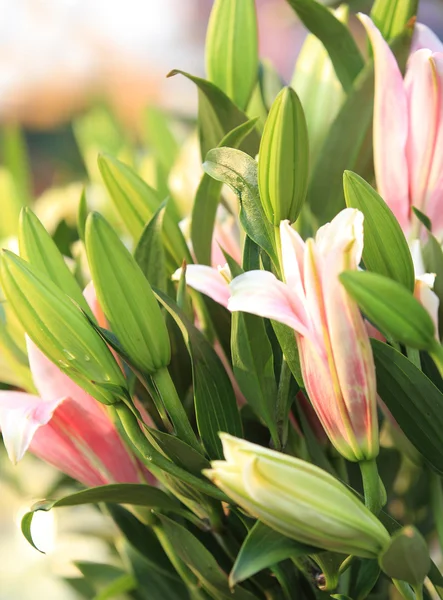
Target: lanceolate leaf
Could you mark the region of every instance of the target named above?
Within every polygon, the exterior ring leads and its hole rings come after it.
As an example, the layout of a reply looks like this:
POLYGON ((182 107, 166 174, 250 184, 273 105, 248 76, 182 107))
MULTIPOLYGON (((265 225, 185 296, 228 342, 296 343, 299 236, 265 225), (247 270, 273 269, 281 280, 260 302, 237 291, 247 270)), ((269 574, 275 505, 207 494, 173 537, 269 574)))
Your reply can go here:
POLYGON ((443 447, 441 443, 441 433, 443 426, 443 395, 438 389, 415 365, 399 352, 390 346, 376 340, 371 340, 376 368, 377 382, 377 388, 379 395, 390 411, 404 433, 432 468, 439 473, 443 475, 443 447))
MULTIPOLYGON (((208 151, 218 146, 223 137, 238 126, 247 121, 248 117, 215 85, 208 81, 179 70, 172 70, 168 76, 179 74, 183 75, 192 81, 198 86, 199 92, 199 128, 201 151, 202 157, 205 157, 208 151)), ((246 138, 241 146, 243 150, 254 157, 258 151, 259 145, 259 137, 257 131, 253 130, 246 138)))
POLYGON ((192 361, 194 397, 196 417, 198 429, 204 445, 211 459, 224 457, 218 433, 222 431, 237 436, 242 436, 242 426, 232 385, 226 372, 219 358, 212 347, 203 335, 187 318, 173 301, 161 292, 156 291, 158 299, 176 322, 182 333, 192 361))
POLYGON ((249 533, 241 548, 229 577, 230 584, 233 586, 251 577, 263 569, 268 568, 288 558, 316 553, 318 549, 301 543, 286 537, 275 531, 259 521, 258 520, 249 533))
POLYGON ((288 0, 288 2, 295 11, 305 26, 315 35, 319 38, 327 50, 335 69, 337 75, 346 93, 351 91, 353 82, 364 66, 363 58, 348 28, 334 16, 330 10, 315 0, 288 0))
POLYGON ((166 206, 163 202, 152 218, 145 227, 142 233, 134 252, 134 257, 146 277, 152 286, 154 286, 166 292, 166 272, 164 247, 162 241, 162 232, 166 206))
POLYGON ((276 265, 278 264, 273 227, 266 218, 260 200, 257 179, 257 162, 242 151, 229 148, 218 148, 210 151, 207 155, 203 166, 206 172, 213 178, 230 186, 240 199, 240 221, 248 236, 268 254, 276 265))
MULTIPOLYGON (((191 231, 192 246, 198 263, 211 265, 211 247, 216 213, 220 197, 222 186, 222 182, 216 180, 206 173, 202 177, 195 197, 192 214, 191 231)), ((230 147, 237 148, 241 143, 245 136, 249 134, 255 126, 257 118, 248 121, 240 125, 223 137, 218 147, 230 147)))
POLYGON ((364 215, 364 237, 363 260, 367 269, 393 279, 413 292, 415 283, 414 268, 410 251, 405 237, 398 222, 389 207, 374 189, 358 175, 349 171, 345 171, 343 181, 346 206, 359 209, 364 215))

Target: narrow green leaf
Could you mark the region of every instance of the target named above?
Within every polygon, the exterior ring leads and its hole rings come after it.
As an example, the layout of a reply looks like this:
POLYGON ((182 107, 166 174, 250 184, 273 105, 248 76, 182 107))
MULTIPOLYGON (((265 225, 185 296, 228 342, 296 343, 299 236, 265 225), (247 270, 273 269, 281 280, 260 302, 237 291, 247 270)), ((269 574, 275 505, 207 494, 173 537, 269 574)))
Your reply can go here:
POLYGON ((10 124, 3 123, 2 128, 2 138, 1 142, 3 163, 11 175, 14 185, 16 197, 22 206, 28 205, 32 197, 32 190, 31 172, 25 136, 22 129, 16 124, 10 124))
POLYGON ((167 173, 172 167, 178 154, 179 146, 177 141, 171 130, 169 119, 163 111, 157 107, 150 106, 146 109, 144 121, 144 129, 148 145, 163 168, 167 173))
POLYGON ((380 573, 380 568, 376 559, 361 559, 360 562, 357 577, 351 589, 351 597, 355 600, 365 600, 379 579, 380 573))
POLYGON ((322 42, 327 50, 341 84, 346 92, 351 91, 353 82, 364 66, 363 58, 347 26, 337 19, 330 10, 315 0, 287 0, 305 26, 322 42))
MULTIPOLYGON (((322 146, 319 151, 319 155, 312 171, 308 192, 308 202, 312 211, 320 225, 330 221, 344 207, 343 188, 343 172, 348 169, 357 173, 370 182, 373 176, 372 126, 374 87, 374 68, 371 61, 360 73, 336 117, 322 146)), ((408 29, 405 33, 397 38, 393 43, 391 48, 400 64, 404 64, 409 52, 412 30, 408 29)))
POLYGON ((414 290, 415 281, 414 268, 410 251, 406 239, 400 226, 394 215, 383 199, 379 195, 366 181, 356 174, 346 170, 343 177, 344 193, 347 206, 358 209, 364 214, 364 237, 363 260, 367 269, 390 278, 402 284, 410 290, 414 290))
POLYGON ((128 574, 123 574, 116 578, 97 594, 95 596, 92 600, 110 600, 118 596, 127 592, 130 592, 136 589, 137 583, 135 579, 132 575, 128 574))
POLYGON ((375 0, 370 14, 371 18, 386 40, 389 41, 402 33, 407 23, 417 14, 418 4, 418 0, 375 0))
POLYGON ((220 88, 240 109, 245 109, 257 79, 258 63, 258 44, 256 10, 254 0, 215 0, 209 20, 206 41, 206 68, 208 79, 220 88))
POLYGON ((443 394, 424 373, 399 352, 390 346, 373 339, 371 341, 376 369, 378 393, 400 427, 409 440, 422 455, 431 468, 443 475, 443 449, 440 439, 443 426, 443 394))
POLYGON ((86 191, 85 186, 82 191, 79 203, 77 215, 77 230, 80 238, 84 243, 85 235, 85 231, 86 221, 88 214, 88 208, 87 204, 86 191))
POLYGON ((229 582, 232 587, 245 580, 251 577, 263 569, 268 568, 288 558, 293 558, 318 552, 318 549, 301 543, 282 535, 259 521, 258 520, 249 532, 242 546, 229 576, 229 582))
POLYGON ((443 334, 443 252, 441 244, 438 241, 431 233, 428 233, 428 239, 423 249, 423 256, 425 267, 427 272, 436 274, 433 290, 440 300, 438 311, 438 316, 439 330, 440 338, 443 334))
POLYGON ((157 290, 156 292, 158 299, 175 321, 180 329, 189 352, 192 363, 195 410, 198 429, 204 445, 211 459, 224 457, 218 433, 222 431, 241 437, 242 433, 242 426, 234 392, 228 376, 219 358, 212 347, 201 332, 193 325, 171 299, 157 290))
POLYGON ((162 238, 163 223, 167 204, 163 202, 145 227, 141 235, 134 252, 134 257, 139 266, 151 285, 163 291, 166 291, 167 281, 165 258, 165 253, 162 238))
MULTIPOLYGON (((222 183, 214 179, 204 172, 197 190, 192 210, 191 235, 192 246, 198 263, 211 265, 211 247, 216 213, 221 193, 222 183)), ((245 137, 252 131, 258 119, 252 119, 240 125, 223 137, 218 147, 228 147, 237 148, 245 137)))
POLYGON ((299 354, 294 331, 289 327, 276 321, 271 321, 272 326, 289 367, 296 381, 301 388, 305 388, 301 371, 299 354))
MULTIPOLYGON (((249 119, 215 84, 205 80, 194 76, 179 70, 172 70, 168 76, 173 76, 177 74, 182 74, 196 84, 199 90, 199 132, 202 157, 205 157, 208 151, 217 147, 220 142, 225 135, 249 119)), ((257 154, 259 146, 259 135, 254 129, 245 139, 241 146, 242 150, 253 156, 257 154)))
POLYGON ((405 581, 413 586, 422 585, 431 567, 431 562, 427 545, 425 540, 416 528, 411 526, 407 526, 398 531, 392 536, 391 543, 379 557, 379 563, 382 570, 391 578, 405 581))
POLYGON ((340 280, 349 294, 354 298, 368 318, 385 334, 397 341, 412 348, 423 349, 431 349, 435 343, 435 331, 434 324, 427 311, 404 286, 392 280, 375 273, 368 272, 346 271, 340 275, 340 280))
POLYGON ((240 221, 248 236, 268 254, 276 265, 278 264, 273 227, 266 218, 261 204, 258 187, 257 172, 257 165, 256 161, 240 150, 229 148, 217 148, 208 152, 203 168, 211 177, 228 185, 239 196, 240 206, 240 221))
POLYGON ((431 221, 428 216, 414 206, 412 206, 412 210, 415 215, 419 220, 426 228, 429 232, 432 232, 432 225, 431 221))
POLYGON ((189 531, 177 523, 168 518, 160 514, 158 516, 169 539, 176 549, 178 554, 183 561, 199 579, 203 587, 212 595, 216 598, 222 600, 254 600, 256 596, 239 587, 231 591, 226 573, 222 570, 212 555, 198 539, 189 531))

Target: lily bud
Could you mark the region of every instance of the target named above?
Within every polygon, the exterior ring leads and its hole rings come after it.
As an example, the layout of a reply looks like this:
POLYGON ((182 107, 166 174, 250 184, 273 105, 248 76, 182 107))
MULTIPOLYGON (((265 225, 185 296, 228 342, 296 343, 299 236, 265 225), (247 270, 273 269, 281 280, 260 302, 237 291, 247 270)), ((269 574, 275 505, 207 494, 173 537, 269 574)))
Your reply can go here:
POLYGON ((75 382, 102 403, 111 404, 118 400, 118 394, 124 393, 127 385, 120 369, 107 346, 100 336, 93 328, 83 314, 63 292, 42 272, 11 252, 3 249, 1 256, 0 275, 2 288, 8 302, 27 333, 44 354, 75 382))
POLYGON ((97 213, 90 213, 86 225, 86 246, 90 268, 98 299, 112 330, 130 358, 134 366, 144 373, 154 373, 170 363, 170 343, 167 328, 158 303, 146 278, 131 254, 106 220, 97 213))
POLYGON ((309 165, 308 135, 306 120, 299 98, 292 88, 288 87, 282 89, 272 104, 265 126, 260 146, 258 162, 258 180, 261 202, 268 220, 277 227, 284 218, 294 223, 299 214, 306 196, 309 165))
POLYGON ((225 434, 220 434, 226 461, 215 461, 211 463, 212 469, 203 473, 244 509, 270 527, 303 543, 331 551, 368 558, 376 558, 389 544, 390 538, 386 529, 352 492, 330 474, 310 463, 225 434))

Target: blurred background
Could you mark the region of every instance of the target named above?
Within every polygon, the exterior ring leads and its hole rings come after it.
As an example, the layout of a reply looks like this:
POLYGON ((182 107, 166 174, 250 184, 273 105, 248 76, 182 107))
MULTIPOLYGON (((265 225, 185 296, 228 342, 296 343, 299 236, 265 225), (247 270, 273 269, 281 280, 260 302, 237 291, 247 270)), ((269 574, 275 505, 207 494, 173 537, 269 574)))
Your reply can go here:
MULTIPOLYGON (((52 234, 64 244, 74 229, 77 208, 83 183, 87 176, 93 182, 97 178, 96 155, 98 151, 120 152, 128 140, 138 153, 138 167, 147 179, 161 188, 162 178, 150 159, 149 145, 167 117, 173 141, 183 142, 195 119, 197 103, 196 87, 183 77, 165 78, 169 71, 176 68, 204 77, 204 44, 207 23, 212 4, 211 0, 41 0, 0 0, 0 133, 1 137, 0 196, 0 237, 3 245, 13 245, 19 206, 29 201, 52 234), (22 171, 21 186, 11 184, 10 169, 22 171)), ((0 600, 67 600, 94 596, 86 590, 80 595, 80 575, 88 569, 88 560, 116 566, 118 561, 107 542, 115 533, 112 523, 94 508, 81 507, 37 514, 33 524, 33 537, 46 554, 40 554, 25 541, 20 530, 20 519, 34 501, 72 490, 73 483, 28 454, 18 466, 12 467, 0 445, 0 600)), ((257 0, 261 58, 268 59, 286 82, 290 81, 296 59, 306 33, 285 0, 257 0)), ((439 37, 443 36, 443 0, 421 0, 420 21, 430 25, 439 37)), ((7 386, 20 386, 20 380, 14 381, 0 355, 0 380, 7 386)), ((87 200, 93 205, 105 202, 99 189, 91 189, 87 200)), ((369 11, 372 2, 350 1, 352 11, 369 11)), ((169 177, 168 186, 179 198, 182 181, 169 177)), ((200 163, 191 142, 185 150, 186 158, 200 163)), ((68 242, 62 249, 68 256, 73 254, 68 242)), ((359 26, 351 20, 358 37, 359 26)))

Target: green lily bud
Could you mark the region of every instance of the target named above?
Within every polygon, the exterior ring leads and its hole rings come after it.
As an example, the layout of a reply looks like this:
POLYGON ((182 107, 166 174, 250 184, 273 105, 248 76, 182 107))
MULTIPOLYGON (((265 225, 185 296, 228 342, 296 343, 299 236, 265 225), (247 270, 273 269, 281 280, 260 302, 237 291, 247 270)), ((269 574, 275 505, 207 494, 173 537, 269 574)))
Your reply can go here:
POLYGON ((118 400, 118 393, 125 393, 126 383, 122 373, 112 354, 103 340, 90 324, 82 312, 45 274, 10 251, 3 250, 1 255, 0 276, 2 288, 8 302, 30 338, 50 360, 74 381, 98 400, 106 404, 112 404, 118 400))
POLYGON ((73 274, 69 269, 62 255, 51 237, 35 214, 28 207, 24 207, 20 213, 19 226, 19 242, 20 256, 29 263, 47 275, 65 294, 71 298, 86 312, 92 317, 92 313, 73 274))
POLYGON ((113 331, 116 335, 135 367, 144 373, 154 373, 170 363, 170 344, 168 332, 159 305, 147 280, 137 263, 113 229, 99 213, 91 213, 87 218, 85 238, 88 259, 98 299, 113 331))
POLYGON ((211 470, 203 471, 216 485, 243 508, 270 527, 303 543, 330 551, 370 558, 375 558, 388 546, 390 539, 388 532, 380 522, 349 489, 331 475, 316 466, 299 459, 253 444, 226 434, 220 434, 226 461, 213 461, 211 470))
POLYGON ((287 219, 292 223, 296 220, 302 208, 306 196, 309 166, 308 135, 306 121, 300 101, 292 88, 284 87, 273 102, 265 125, 260 147, 258 161, 258 180, 260 196, 264 211, 269 221, 278 227, 281 221, 287 219))

